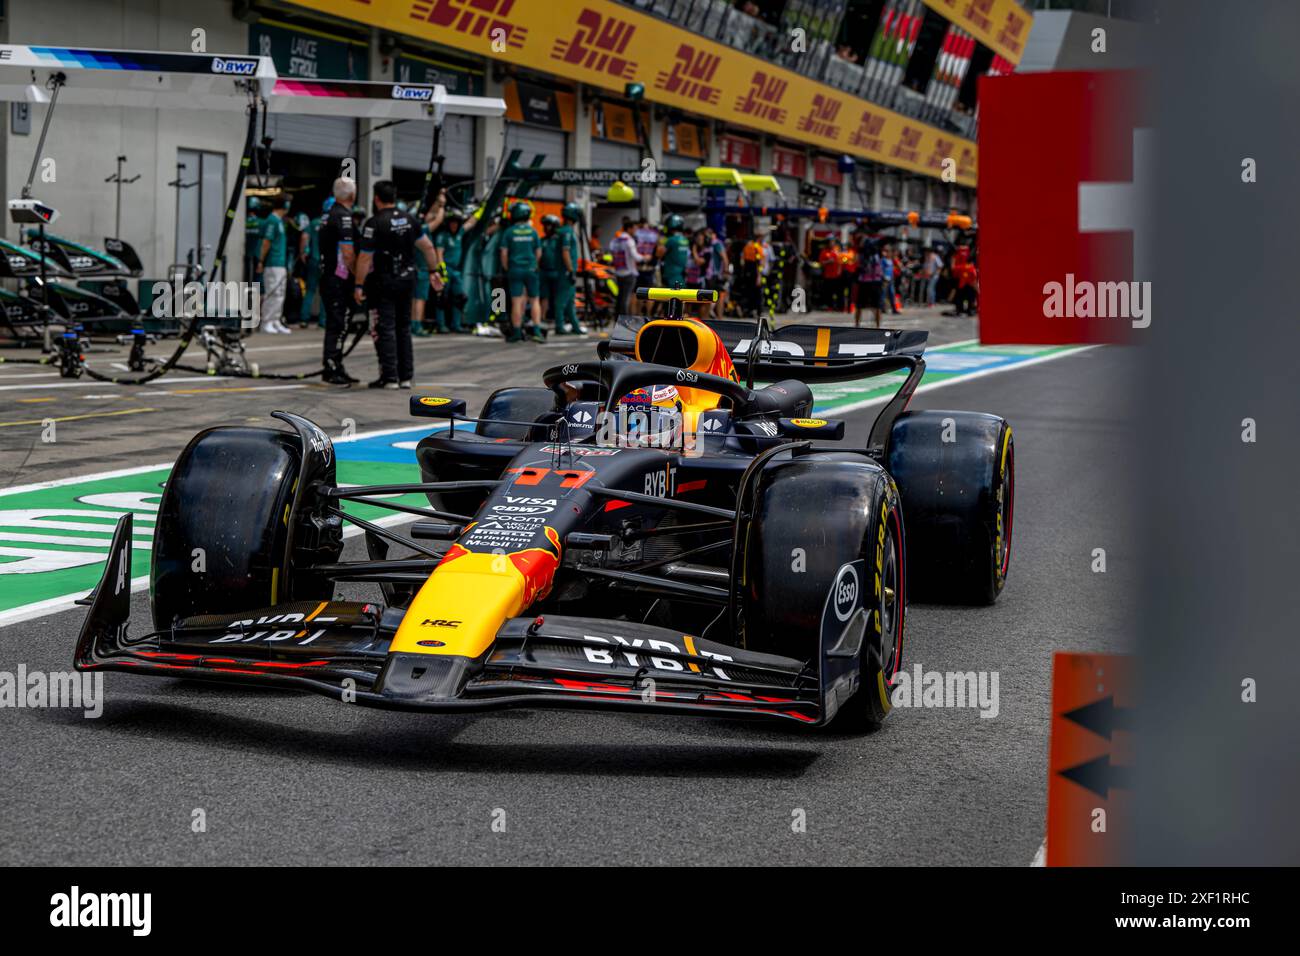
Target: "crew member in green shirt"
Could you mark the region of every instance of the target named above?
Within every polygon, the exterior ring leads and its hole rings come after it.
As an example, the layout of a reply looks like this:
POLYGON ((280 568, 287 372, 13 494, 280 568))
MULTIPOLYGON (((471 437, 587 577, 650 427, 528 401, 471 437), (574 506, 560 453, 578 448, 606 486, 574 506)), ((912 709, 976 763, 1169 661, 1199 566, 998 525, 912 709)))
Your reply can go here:
POLYGON ((570 201, 564 205, 563 212, 564 222, 556 232, 561 248, 562 271, 558 283, 558 292, 555 307, 557 334, 565 334, 566 328, 574 334, 585 334, 587 330, 579 323, 576 311, 576 273, 582 254, 575 226, 582 221, 582 209, 579 203, 570 201))
MULTIPOLYGON (((504 294, 505 277, 499 254, 503 237, 510 224, 507 215, 493 217, 493 222, 487 227, 485 238, 480 248, 478 257, 480 280, 478 284, 483 302, 484 319, 489 325, 497 327, 508 324, 508 314, 504 294), (503 294, 498 296, 498 289, 503 294)), ((506 330, 501 329, 504 336, 506 330)))
POLYGON ((685 223, 681 215, 674 213, 668 216, 664 223, 668 235, 658 247, 657 254, 660 260, 662 281, 667 288, 681 288, 684 283, 686 270, 690 255, 690 240, 684 235, 685 223))
POLYGON ((300 239, 299 258, 305 271, 304 279, 305 289, 299 316, 299 323, 304 327, 319 321, 312 314, 313 305, 317 294, 321 268, 321 258, 319 242, 319 231, 323 221, 323 215, 308 219, 305 213, 299 213, 300 239))
POLYGON ((288 280, 287 259, 287 238, 284 219, 288 212, 290 201, 287 195, 282 194, 271 201, 272 210, 263 223, 258 256, 258 266, 262 276, 262 309, 261 326, 265 332, 277 334, 289 334, 289 329, 281 322, 288 280))
POLYGON ((437 232, 434 238, 435 247, 439 250, 446 272, 446 282, 442 295, 444 314, 439 326, 445 325, 449 332, 456 333, 468 331, 462 327, 462 307, 465 301, 465 292, 462 268, 463 249, 462 244, 462 231, 463 217, 459 212, 449 211, 446 216, 443 228, 437 232))
POLYGON ((554 316, 556 323, 556 334, 564 334, 564 330, 558 320, 558 300, 559 282, 563 266, 559 236, 556 231, 560 224, 560 218, 552 214, 542 217, 543 233, 539 264, 540 294, 540 310, 543 321, 554 316))
POLYGON ((526 336, 540 342, 544 340, 540 327, 541 319, 539 301, 539 262, 541 254, 541 239, 531 224, 532 208, 529 203, 520 201, 513 204, 510 210, 511 224, 501 238, 499 252, 501 265, 506 275, 508 292, 511 297, 511 325, 507 332, 507 341, 518 342, 526 336), (526 304, 530 310, 530 324, 523 327, 523 315, 526 304))

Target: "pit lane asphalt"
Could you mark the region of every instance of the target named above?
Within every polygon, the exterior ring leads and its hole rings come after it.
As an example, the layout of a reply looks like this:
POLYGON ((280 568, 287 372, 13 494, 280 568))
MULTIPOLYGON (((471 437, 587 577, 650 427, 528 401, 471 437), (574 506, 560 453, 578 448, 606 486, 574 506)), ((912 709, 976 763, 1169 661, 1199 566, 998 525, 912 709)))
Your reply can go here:
MULTIPOLYGON (((107 674, 105 714, 91 721, 72 711, 0 709, 0 864, 182 864, 687 863, 1028 864, 1043 838, 1052 650, 1124 651, 1134 591, 1132 522, 1125 503, 1128 389, 1140 358, 1129 350, 1093 349, 918 395, 912 407, 988 409, 1008 416, 1015 430, 1018 472, 1013 563, 1008 588, 992 609, 911 606, 904 663, 931 670, 998 671, 1001 713, 985 720, 974 710, 897 709, 881 732, 863 737, 826 736, 760 723, 538 710, 446 717, 375 712, 308 695, 107 674), (1108 573, 1091 573, 1092 549, 1107 548, 1108 573), (206 812, 207 833, 191 832, 192 812, 206 812), (806 813, 806 833, 791 830, 796 810, 806 813), (493 831, 503 810, 506 832, 493 831)), ((67 670, 81 615, 80 609, 0 628, 0 669, 67 670)), ((121 457, 96 462, 97 469, 171 458, 188 437, 175 423, 122 442, 121 457), (126 458, 134 441, 159 442, 153 447, 126 458)), ((589 352, 588 344, 536 356, 538 368, 589 352)), ((495 373, 462 356, 457 375, 472 382, 495 373)), ((147 594, 134 594, 132 630, 147 629, 147 594)), ((847 414, 850 434, 865 434, 875 408, 847 414)), ((36 481, 50 474, 30 460, 17 480, 36 481)), ((287 392, 275 404, 296 409, 303 392, 287 392)), ((411 420, 395 417, 357 428, 401 426, 411 420)), ((265 416, 270 403, 247 401, 243 406, 265 416)))

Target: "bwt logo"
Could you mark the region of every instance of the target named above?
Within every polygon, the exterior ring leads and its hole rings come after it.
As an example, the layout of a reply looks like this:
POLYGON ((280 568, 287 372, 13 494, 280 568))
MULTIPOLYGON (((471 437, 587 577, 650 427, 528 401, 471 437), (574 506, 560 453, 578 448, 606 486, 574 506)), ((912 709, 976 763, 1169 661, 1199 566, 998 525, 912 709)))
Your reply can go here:
POLYGON ((211 66, 212 72, 227 75, 253 76, 256 72, 258 61, 254 59, 225 59, 218 57, 214 57, 211 66))
POLYGON ((415 87, 406 87, 398 85, 393 85, 391 93, 391 98, 401 100, 426 101, 431 99, 433 95, 433 90, 429 88, 415 87))

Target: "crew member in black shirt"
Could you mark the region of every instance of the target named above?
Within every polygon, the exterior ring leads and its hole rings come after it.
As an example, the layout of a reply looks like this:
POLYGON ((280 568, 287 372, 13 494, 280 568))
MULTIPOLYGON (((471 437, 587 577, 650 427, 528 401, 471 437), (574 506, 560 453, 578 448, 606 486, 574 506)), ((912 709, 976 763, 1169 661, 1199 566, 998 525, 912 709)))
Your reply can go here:
POLYGON ((411 388, 414 371, 410 322, 412 294, 416 271, 414 263, 415 253, 423 255, 428 266, 433 289, 440 292, 442 286, 438 254, 429 238, 421 234, 419 222, 415 216, 395 208, 396 189, 390 180, 376 182, 374 189, 374 214, 362 228, 356 265, 354 297, 358 303, 365 301, 378 315, 376 344, 380 365, 380 377, 369 388, 411 388))
POLYGON ((350 377, 343 367, 343 343, 351 310, 351 291, 355 260, 352 208, 356 193, 356 184, 351 178, 342 177, 335 180, 333 187, 333 202, 327 211, 319 232, 319 243, 322 272, 320 286, 325 320, 323 381, 331 384, 350 385, 360 380, 350 377))

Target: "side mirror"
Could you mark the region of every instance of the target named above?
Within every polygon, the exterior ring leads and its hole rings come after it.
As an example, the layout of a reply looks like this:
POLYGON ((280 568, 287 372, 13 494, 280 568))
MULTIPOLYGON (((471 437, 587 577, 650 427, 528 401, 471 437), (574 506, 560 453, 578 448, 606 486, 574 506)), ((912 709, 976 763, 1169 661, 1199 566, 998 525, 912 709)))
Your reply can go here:
POLYGON ((409 401, 409 408, 411 416, 445 419, 465 416, 466 404, 464 400, 443 397, 427 396, 412 396, 409 401))

